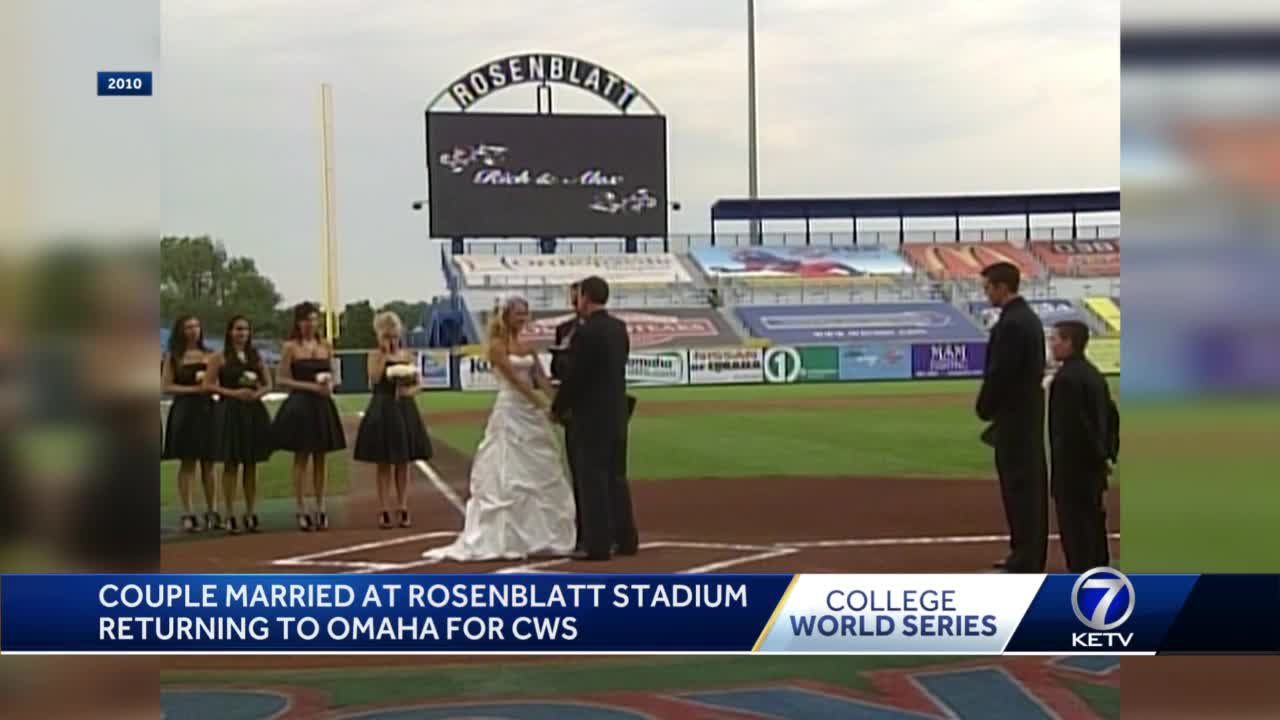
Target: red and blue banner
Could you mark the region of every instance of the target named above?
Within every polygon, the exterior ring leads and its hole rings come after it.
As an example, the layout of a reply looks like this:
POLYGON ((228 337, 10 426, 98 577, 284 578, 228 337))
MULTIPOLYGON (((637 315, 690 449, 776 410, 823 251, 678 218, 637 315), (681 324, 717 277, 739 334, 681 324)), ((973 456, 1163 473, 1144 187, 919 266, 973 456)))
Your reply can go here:
POLYGON ((1175 653, 1280 653, 1280 575, 1130 575, 1103 567, 1082 575, 461 575, 387 575, 8 575, 0 586, 0 652, 15 654, 203 654, 710 653, 990 655, 1006 654, 1103 655, 1175 653))

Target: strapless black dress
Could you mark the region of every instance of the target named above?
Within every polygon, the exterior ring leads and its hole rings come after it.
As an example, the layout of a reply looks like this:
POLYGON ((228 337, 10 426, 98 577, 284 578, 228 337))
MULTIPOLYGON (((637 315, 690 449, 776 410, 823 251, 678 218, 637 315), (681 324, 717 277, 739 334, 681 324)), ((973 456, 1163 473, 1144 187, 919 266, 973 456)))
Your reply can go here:
MULTIPOLYGON (((213 460, 212 434, 213 430, 212 416, 214 403, 208 393, 173 396, 167 417, 161 458, 167 460, 213 460)), ((189 363, 177 367, 174 373, 175 384, 187 386, 197 386, 203 383, 197 379, 197 374, 205 371, 206 363, 189 363)))
MULTIPOLYGON (((276 449, 308 453, 326 453, 345 449, 346 443, 340 416, 332 397, 294 388, 289 394, 277 413, 272 424, 272 435, 276 449)), ((330 361, 326 359, 299 359, 293 361, 291 367, 293 379, 313 383, 319 374, 332 372, 330 361)))
MULTIPOLYGON (((219 403, 215 403, 213 424, 215 428, 213 450, 215 458, 220 462, 236 464, 253 464, 266 462, 274 450, 270 415, 264 403, 260 400, 247 401, 224 396, 219 403)), ((259 369, 250 367, 232 355, 227 360, 219 374, 219 384, 225 388, 254 387, 241 382, 245 372, 260 373, 259 369)))
MULTIPOLYGON (((365 462, 395 464, 432 459, 433 449, 420 413, 414 398, 397 396, 395 383, 386 379, 384 372, 384 377, 375 385, 369 405, 360 423, 354 450, 354 459, 365 462)), ((403 362, 388 363, 388 367, 407 364, 403 362)))

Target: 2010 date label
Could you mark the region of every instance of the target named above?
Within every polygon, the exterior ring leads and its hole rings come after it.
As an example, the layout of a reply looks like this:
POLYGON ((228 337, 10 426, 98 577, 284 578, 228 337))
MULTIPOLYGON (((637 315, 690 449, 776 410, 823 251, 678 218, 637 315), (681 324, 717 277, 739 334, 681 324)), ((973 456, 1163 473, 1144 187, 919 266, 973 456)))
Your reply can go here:
POLYGON ((102 71, 97 73, 97 96, 152 96, 152 72, 145 72, 102 71))

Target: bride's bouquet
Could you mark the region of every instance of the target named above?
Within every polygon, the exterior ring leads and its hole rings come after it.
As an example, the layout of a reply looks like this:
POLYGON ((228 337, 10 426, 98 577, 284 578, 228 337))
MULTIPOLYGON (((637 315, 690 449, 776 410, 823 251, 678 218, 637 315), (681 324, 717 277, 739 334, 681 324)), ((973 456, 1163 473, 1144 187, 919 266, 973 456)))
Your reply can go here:
POLYGON ((385 374, 388 380, 401 384, 412 384, 418 379, 418 370, 410 365, 393 365, 386 368, 385 374))

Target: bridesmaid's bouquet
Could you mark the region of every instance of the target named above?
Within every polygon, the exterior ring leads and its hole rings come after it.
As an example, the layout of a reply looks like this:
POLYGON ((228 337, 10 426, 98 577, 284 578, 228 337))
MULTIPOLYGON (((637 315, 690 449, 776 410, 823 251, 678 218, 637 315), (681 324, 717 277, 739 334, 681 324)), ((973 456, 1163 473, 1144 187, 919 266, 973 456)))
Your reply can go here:
POLYGON ((385 372, 387 379, 393 382, 406 385, 411 384, 417 379, 418 375, 417 369, 409 365, 394 365, 387 368, 385 372))
POLYGON ((332 383, 332 374, 328 372, 324 372, 316 375, 315 382, 322 385, 328 385, 332 383))
POLYGON ((240 387, 252 389, 257 387, 259 378, 256 372, 245 370, 240 376, 239 381, 240 387))
POLYGON ((205 380, 206 375, 205 371, 201 370, 196 372, 195 379, 197 384, 203 384, 205 380))

